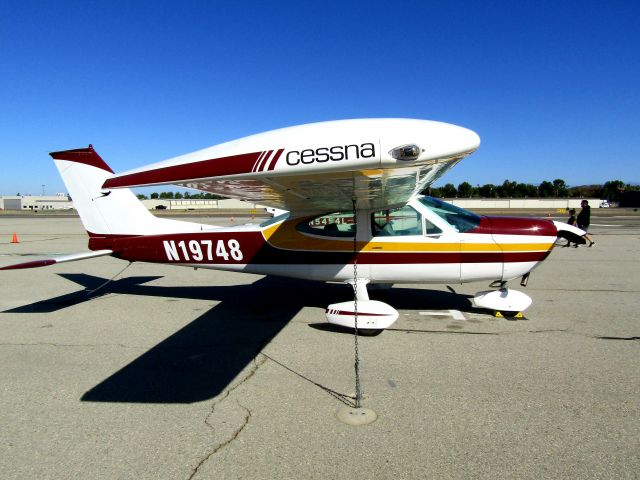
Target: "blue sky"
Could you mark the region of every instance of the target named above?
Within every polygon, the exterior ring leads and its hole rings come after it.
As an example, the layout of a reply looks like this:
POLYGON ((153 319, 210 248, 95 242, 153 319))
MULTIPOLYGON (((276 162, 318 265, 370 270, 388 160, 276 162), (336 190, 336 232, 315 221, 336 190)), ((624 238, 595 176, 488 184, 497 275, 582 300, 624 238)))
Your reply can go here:
POLYGON ((617 179, 640 183, 640 2, 634 1, 366 1, 226 2, 200 1, 4 1, 0 2, 0 194, 41 193, 43 183, 47 193, 66 191, 47 152, 93 144, 102 157, 118 172, 261 131, 322 120, 364 117, 409 117, 444 121, 470 128, 483 138, 480 149, 449 172, 440 182, 502 183, 505 179, 535 183, 562 177, 571 186, 617 179))

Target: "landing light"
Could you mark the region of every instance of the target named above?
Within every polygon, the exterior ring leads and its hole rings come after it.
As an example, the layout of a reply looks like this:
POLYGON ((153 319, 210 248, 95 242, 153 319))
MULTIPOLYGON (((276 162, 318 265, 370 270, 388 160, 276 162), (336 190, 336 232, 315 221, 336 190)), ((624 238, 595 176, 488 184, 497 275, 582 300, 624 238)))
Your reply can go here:
POLYGON ((421 153, 421 149, 418 145, 414 144, 410 144, 394 148, 389 153, 392 157, 398 160, 407 161, 412 161, 417 159, 421 153))

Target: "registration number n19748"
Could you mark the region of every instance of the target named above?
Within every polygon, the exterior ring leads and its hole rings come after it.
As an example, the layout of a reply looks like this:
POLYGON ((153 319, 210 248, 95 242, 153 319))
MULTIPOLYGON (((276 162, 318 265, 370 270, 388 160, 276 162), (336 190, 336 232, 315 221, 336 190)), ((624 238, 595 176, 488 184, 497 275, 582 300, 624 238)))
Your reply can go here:
POLYGON ((240 261, 244 258, 238 241, 234 239, 230 239, 226 241, 221 239, 216 241, 208 239, 201 240, 181 240, 177 242, 173 240, 167 240, 163 241, 165 252, 169 261, 195 261, 199 262, 204 260, 211 261, 221 259, 225 261, 233 260, 240 261))

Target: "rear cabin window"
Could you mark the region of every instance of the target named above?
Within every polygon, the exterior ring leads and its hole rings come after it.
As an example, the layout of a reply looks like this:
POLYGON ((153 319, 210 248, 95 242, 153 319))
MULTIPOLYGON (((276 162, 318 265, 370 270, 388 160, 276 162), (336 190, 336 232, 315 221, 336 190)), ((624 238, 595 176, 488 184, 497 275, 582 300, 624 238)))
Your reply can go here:
POLYGON ((373 213, 371 221, 372 233, 373 237, 388 236, 399 236, 422 235, 422 219, 420 214, 409 205, 400 208, 389 210, 384 210, 373 213))
POLYGON ((301 222, 297 227, 297 230, 303 233, 329 237, 353 237, 356 230, 353 213, 332 213, 316 217, 308 221, 301 222))

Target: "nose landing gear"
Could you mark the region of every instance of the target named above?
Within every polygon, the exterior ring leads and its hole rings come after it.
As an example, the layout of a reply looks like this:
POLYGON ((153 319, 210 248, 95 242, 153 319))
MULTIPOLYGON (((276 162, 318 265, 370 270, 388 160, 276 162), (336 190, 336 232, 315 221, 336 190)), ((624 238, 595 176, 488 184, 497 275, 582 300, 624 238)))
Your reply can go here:
MULTIPOLYGON (((522 312, 528 308, 532 304, 532 299, 527 295, 522 292, 508 288, 506 281, 495 281, 490 286, 499 289, 477 292, 473 298, 473 302, 477 307, 492 310, 495 317, 504 317, 523 318, 522 312)), ((523 276, 523 281, 526 285, 526 281, 523 276)))

